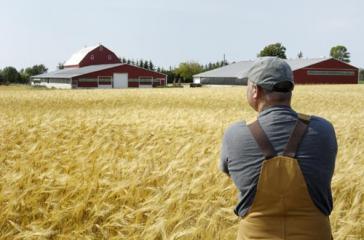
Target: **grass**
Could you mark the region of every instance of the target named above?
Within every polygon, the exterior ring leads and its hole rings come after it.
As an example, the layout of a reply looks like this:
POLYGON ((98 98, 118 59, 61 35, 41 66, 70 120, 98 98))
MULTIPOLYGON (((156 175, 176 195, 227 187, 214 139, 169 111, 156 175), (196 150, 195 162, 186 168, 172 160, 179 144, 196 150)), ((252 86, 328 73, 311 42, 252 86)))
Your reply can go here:
MULTIPOLYGON (((226 127, 233 122, 254 117, 255 113, 246 105, 244 87, 225 88, 175 89, 80 90, 32 91, 22 86, 0 86, 0 239, 235 239, 239 219, 231 211, 236 203, 236 192, 231 180, 217 170, 221 138, 226 127)), ((335 126, 339 147, 335 174, 333 180, 334 209, 331 220, 335 239, 364 239, 364 134, 363 121, 364 85, 342 85, 316 86, 297 86, 294 94, 293 107, 299 112, 323 116, 332 122, 335 126)))

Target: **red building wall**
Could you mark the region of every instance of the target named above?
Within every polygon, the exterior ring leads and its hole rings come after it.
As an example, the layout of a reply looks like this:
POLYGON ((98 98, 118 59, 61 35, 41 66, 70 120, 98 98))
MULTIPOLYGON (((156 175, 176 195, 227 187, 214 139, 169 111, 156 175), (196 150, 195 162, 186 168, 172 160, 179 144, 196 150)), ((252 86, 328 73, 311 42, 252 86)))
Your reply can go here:
POLYGON ((90 65, 107 64, 120 63, 120 61, 114 53, 105 47, 101 45, 100 46, 88 53, 82 61, 80 62, 79 67, 89 66, 90 65))
POLYGON ((98 86, 97 82, 79 82, 78 85, 78 87, 93 88, 98 88, 98 86))
POLYGON ((134 88, 132 87, 138 88, 139 87, 139 83, 135 82, 129 82, 128 85, 128 87, 134 88))
POLYGON ((95 78, 99 76, 112 77, 114 73, 128 73, 128 78, 130 79, 134 79, 140 77, 144 77, 163 78, 167 77, 163 74, 145 69, 130 65, 126 64, 124 64, 122 65, 104 70, 98 71, 83 75, 77 77, 77 79, 82 78, 95 78))
POLYGON ((300 69, 294 71, 294 77, 295 83, 302 84, 358 84, 358 69, 350 65, 340 61, 333 59, 328 59, 328 60, 300 69), (336 71, 353 72, 353 75, 349 76, 337 75, 310 75, 307 71, 336 71))
MULTIPOLYGON (((128 79, 139 79, 139 77, 149 77, 155 79, 160 79, 161 81, 161 85, 164 85, 166 80, 166 75, 156 72, 145 69, 130 65, 126 64, 124 64, 119 66, 108 69, 90 73, 73 78, 73 82, 75 86, 77 82, 79 87, 97 87, 97 83, 89 82, 78 82, 79 79, 86 78, 110 77, 113 77, 114 72, 115 73, 128 73, 128 79)), ((138 87, 139 85, 138 83, 130 82, 128 87, 138 87)))

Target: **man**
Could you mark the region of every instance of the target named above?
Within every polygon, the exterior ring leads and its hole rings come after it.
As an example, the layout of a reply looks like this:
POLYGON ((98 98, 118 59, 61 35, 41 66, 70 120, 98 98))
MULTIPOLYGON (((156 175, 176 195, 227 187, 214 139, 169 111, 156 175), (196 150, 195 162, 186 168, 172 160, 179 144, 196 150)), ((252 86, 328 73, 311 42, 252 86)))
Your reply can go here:
POLYGON ((285 61, 275 57, 263 57, 256 61, 248 73, 247 100, 249 104, 258 114, 257 120, 249 125, 243 122, 235 123, 225 131, 221 151, 221 170, 231 177, 240 194, 239 202, 235 209, 235 213, 242 218, 239 225, 238 239, 318 239, 322 240, 331 239, 331 231, 329 217, 333 207, 333 202, 331 192, 331 181, 334 170, 337 148, 336 136, 333 126, 325 119, 318 117, 299 114, 291 108, 291 98, 294 85, 293 74, 289 66, 285 61))

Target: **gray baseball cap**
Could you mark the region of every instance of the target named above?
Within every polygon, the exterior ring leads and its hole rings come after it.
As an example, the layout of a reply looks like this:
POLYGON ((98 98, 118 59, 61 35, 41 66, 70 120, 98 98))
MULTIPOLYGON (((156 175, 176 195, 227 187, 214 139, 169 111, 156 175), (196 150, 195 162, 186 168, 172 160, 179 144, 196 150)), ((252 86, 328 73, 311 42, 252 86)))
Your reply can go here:
POLYGON ((253 65, 248 72, 248 81, 252 82, 261 87, 270 91, 274 91, 285 92, 292 91, 294 87, 293 73, 289 65, 283 60, 277 57, 261 57, 256 60, 253 65))

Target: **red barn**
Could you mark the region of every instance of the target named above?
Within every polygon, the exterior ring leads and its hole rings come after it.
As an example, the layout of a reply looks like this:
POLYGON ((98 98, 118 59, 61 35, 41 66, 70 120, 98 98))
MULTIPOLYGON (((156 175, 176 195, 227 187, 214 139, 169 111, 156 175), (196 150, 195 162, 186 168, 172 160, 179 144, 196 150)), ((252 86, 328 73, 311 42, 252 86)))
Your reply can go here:
POLYGON ((35 76, 31 78, 32 85, 40 85, 48 87, 63 88, 117 88, 140 87, 148 88, 166 85, 167 75, 125 63, 121 63, 117 55, 102 45, 91 47, 87 47, 72 55, 70 59, 64 63, 64 69, 35 76))
MULTIPOLYGON (((289 59, 285 60, 290 66, 293 72, 295 83, 300 84, 358 84, 359 69, 347 63, 331 58, 315 58, 313 59, 289 59)), ((194 83, 199 84, 224 85, 246 85, 247 81, 247 73, 255 61, 248 60, 250 61, 242 61, 209 71, 198 74, 193 76, 194 80, 194 83)))
POLYGON ((359 75, 359 69, 347 63, 331 58, 327 59, 304 59, 300 61, 291 60, 287 60, 293 70, 295 83, 302 84, 358 84, 359 75), (300 66, 299 62, 305 65, 300 66))

